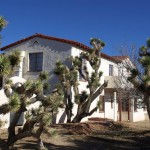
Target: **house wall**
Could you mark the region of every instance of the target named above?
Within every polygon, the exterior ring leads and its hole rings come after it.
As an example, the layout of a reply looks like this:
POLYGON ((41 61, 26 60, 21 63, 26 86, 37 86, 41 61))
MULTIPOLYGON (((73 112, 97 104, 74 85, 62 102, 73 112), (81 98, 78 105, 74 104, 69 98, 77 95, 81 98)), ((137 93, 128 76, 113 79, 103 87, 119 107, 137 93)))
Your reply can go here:
MULTIPOLYGON (((53 75, 54 67, 55 69, 55 64, 57 60, 61 60, 64 63, 68 65, 72 65, 66 59, 71 56, 71 53, 72 45, 60 42, 54 41, 38 38, 37 37, 35 38, 17 45, 12 47, 5 50, 5 54, 8 54, 15 50, 17 50, 21 51, 22 59, 21 64, 18 66, 16 71, 14 75, 15 75, 19 76, 19 72, 22 72, 22 77, 26 79, 35 79, 38 77, 39 73, 40 72, 29 72, 29 68, 28 67, 29 61, 28 57, 29 53, 43 52, 43 69, 44 71, 48 71, 50 76, 50 81, 51 89, 53 89, 55 85, 56 85, 58 81, 57 77, 53 75), (36 41, 39 43, 34 43, 36 41)), ((9 114, 4 115, 0 115, 1 119, 6 119, 7 117, 7 123, 4 127, 8 127, 11 119, 10 116, 14 116, 9 114)), ((24 121, 24 117, 23 116, 21 120, 22 124, 24 121)), ((36 107, 40 104, 34 104, 34 107, 36 107)), ((3 100, 3 102, 9 102, 7 98, 6 101, 3 100)), ((3 92, 2 97, 5 97, 5 95, 3 92)), ((0 100, 0 105, 2 104, 0 100)))
POLYGON ((103 73, 102 79, 101 79, 103 83, 105 79, 106 80, 108 81, 108 84, 104 91, 105 99, 105 107, 104 118, 112 119, 113 120, 117 120, 117 116, 118 104, 114 102, 114 94, 115 90, 114 89, 114 85, 113 80, 114 82, 114 77, 117 77, 118 75, 118 67, 116 63, 112 61, 105 59, 102 58, 101 62, 101 66, 100 69, 103 73), (109 76, 109 65, 113 65, 113 76, 109 76))
POLYGON ((147 112, 148 111, 144 111, 142 107, 141 109, 136 109, 138 110, 134 112, 133 117, 133 122, 135 122, 143 120, 149 120, 147 112))
POLYGON ((116 63, 112 61, 102 58, 101 60, 101 64, 100 71, 101 71, 103 72, 103 76, 109 76, 109 65, 113 65, 113 76, 118 76, 118 67, 116 63))
POLYGON ((51 89, 55 88, 54 87, 53 85, 55 85, 57 81, 58 81, 56 76, 53 75, 54 67, 55 69, 55 64, 57 60, 61 60, 64 63, 70 65, 68 60, 67 62, 66 57, 67 59, 70 55, 71 57, 71 52, 72 46, 69 44, 64 43, 56 41, 49 40, 36 37, 32 39, 17 45, 5 50, 6 53, 11 52, 11 51, 16 49, 24 52, 23 65, 23 75, 22 77, 26 79, 35 79, 38 77, 39 73, 40 72, 33 72, 29 71, 29 61, 28 57, 29 53, 43 52, 43 69, 44 71, 48 71, 50 76, 51 89), (36 41, 39 43, 34 43, 36 41))

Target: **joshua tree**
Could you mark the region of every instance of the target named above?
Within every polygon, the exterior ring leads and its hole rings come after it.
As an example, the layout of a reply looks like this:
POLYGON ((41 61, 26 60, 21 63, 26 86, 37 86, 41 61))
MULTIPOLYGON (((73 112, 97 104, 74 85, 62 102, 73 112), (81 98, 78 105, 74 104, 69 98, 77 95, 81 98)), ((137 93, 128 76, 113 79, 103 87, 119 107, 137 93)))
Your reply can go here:
MULTIPOLYGON (((12 72, 12 71, 16 65, 18 65, 20 61, 20 55, 19 51, 17 51, 13 52, 11 55, 5 56, 7 55, 2 55, 1 53, 0 58, 0 79, 2 80, 3 77, 6 76, 10 75, 12 72)), ((7 25, 7 21, 1 16, 0 17, 0 32, 1 32, 3 28, 7 25)), ((1 35, 0 37, 1 39, 1 35)))
POLYGON ((140 65, 140 67, 139 68, 135 67, 131 69, 131 75, 128 79, 134 86, 135 88, 143 94, 143 101, 145 104, 146 105, 149 118, 150 118, 150 39, 148 39, 146 45, 147 46, 142 46, 139 50, 139 56, 138 61, 140 65))
MULTIPOLYGON (((9 55, 5 55, 1 54, 0 57, 0 78, 1 82, 5 79, 10 77, 11 73, 12 74, 15 67, 16 66, 19 64, 20 60, 20 53, 19 51, 15 51, 13 52, 9 55)), ((4 121, 0 120, 1 124, 0 122, 1 125, 0 126, 4 125, 5 124, 4 121)), ((2 99, 1 100, 2 102, 2 99)))
MULTIPOLYGON (((7 21, 3 18, 5 17, 0 16, 0 33, 2 30, 3 29, 6 27, 7 23, 7 21)), ((0 38, 1 40, 1 36, 0 34, 0 38)), ((1 45, 1 41, 0 43, 1 45)))
MULTIPOLYGON (((50 125, 52 114, 57 111, 57 109, 60 104, 61 97, 59 93, 56 91, 52 93, 48 96, 44 96, 43 94, 43 90, 48 87, 47 80, 47 72, 42 72, 44 73, 40 73, 39 77, 36 81, 29 80, 22 84, 23 83, 18 83, 14 84, 9 79, 4 85, 4 91, 8 99, 8 102, 0 106, 0 114, 4 114, 14 112, 14 116, 11 121, 8 130, 8 134, 7 145, 9 146, 13 146, 16 141, 21 139, 25 137, 32 136, 34 137, 38 140, 38 144, 39 148, 44 148, 43 143, 41 139, 41 135, 44 130, 47 131, 44 129, 46 125, 50 125), (18 130, 18 134, 16 131, 16 126, 19 119, 22 113, 26 112, 26 120, 22 128, 23 129, 18 130), (30 110, 27 109, 30 105, 35 103, 39 100, 40 104, 39 108, 34 109, 30 110)), ((9 78, 12 74, 15 69, 15 65, 16 66, 19 64, 20 60, 20 53, 19 51, 15 51, 10 54, 4 54, 0 55, 0 78, 9 78)), ((5 27, 7 22, 5 21, 3 17, 0 17, 0 31, 5 27)), ((3 123, 0 119, 0 126, 2 126, 4 122, 3 123)))
POLYGON ((100 72, 99 70, 101 62, 101 49, 106 45, 101 40, 93 38, 90 43, 93 47, 94 48, 89 48, 88 52, 82 52, 79 57, 72 58, 72 62, 73 64, 72 68, 70 68, 60 62, 56 63, 55 73, 58 77, 61 84, 62 90, 63 88, 64 99, 65 109, 67 116, 67 122, 71 122, 75 123, 76 122, 80 122, 83 118, 91 115, 97 110, 98 106, 94 106, 96 107, 90 111, 90 107, 93 101, 100 95, 103 90, 107 85, 107 81, 105 81, 101 86, 100 81, 102 74, 101 70, 100 72), (79 86, 78 80, 78 76, 80 75, 87 83, 87 90, 79 93, 78 84, 79 86), (74 102, 78 105, 77 112, 77 113, 73 119, 71 121, 73 104, 74 102), (90 73, 86 65, 82 65, 84 60, 86 60, 90 65, 92 69, 92 73, 91 71, 90 73), (71 93, 73 88, 74 95, 74 99, 71 93))
POLYGON ((9 146, 13 146, 14 142, 21 139, 26 137, 31 136, 37 139, 38 141, 38 146, 43 149, 43 143, 41 139, 41 135, 45 129, 45 127, 51 123, 52 118, 52 114, 58 110, 56 109, 60 106, 60 102, 61 98, 60 94, 56 91, 52 93, 48 96, 44 96, 43 93, 44 88, 47 87, 47 73, 45 72, 41 72, 37 80, 28 80, 24 83, 18 83, 14 84, 10 81, 9 81, 5 84, 4 89, 5 93, 9 100, 8 103, 4 104, 0 107, 0 114, 5 114, 10 112, 14 112, 14 116, 12 120, 8 129, 8 134, 7 145, 9 146), (22 113, 26 112, 26 120, 22 128, 17 133, 15 130, 17 123, 22 113), (35 102, 39 101, 40 103, 38 108, 27 109, 29 105, 36 103, 35 102))
POLYGON ((5 17, 0 16, 0 31, 7 25, 7 21, 3 18, 5 17))

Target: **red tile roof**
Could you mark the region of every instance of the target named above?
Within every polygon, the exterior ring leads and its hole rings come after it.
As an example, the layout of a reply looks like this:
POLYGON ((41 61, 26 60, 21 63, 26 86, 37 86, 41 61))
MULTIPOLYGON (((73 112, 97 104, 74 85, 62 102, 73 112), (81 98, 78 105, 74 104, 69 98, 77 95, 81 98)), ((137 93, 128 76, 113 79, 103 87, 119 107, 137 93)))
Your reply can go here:
MULTIPOLYGON (((65 39, 59 38, 48 36, 41 34, 40 34, 37 33, 33 35, 26 38, 20 40, 8 45, 1 48, 0 49, 2 51, 14 46, 15 46, 29 40, 34 38, 37 37, 45 39, 57 41, 73 45, 77 47, 88 51, 90 47, 87 46, 81 43, 74 41, 65 39)), ((115 57, 112 57, 103 53, 100 55, 104 58, 117 63, 117 61, 115 57)))
POLYGON ((118 61, 114 58, 113 57, 103 53, 101 53, 102 58, 104 58, 108 60, 112 61, 116 63, 118 63, 118 61))
POLYGON ((110 56, 113 58, 117 61, 120 62, 130 57, 126 56, 110 56))
POLYGON ((57 41, 70 44, 80 48, 87 49, 89 49, 89 47, 81 43, 70 40, 58 38, 54 37, 48 36, 41 34, 36 33, 36 34, 33 35, 26 38, 22 39, 18 41, 8 45, 1 48, 0 47, 0 51, 1 49, 2 51, 7 49, 11 47, 19 44, 34 38, 37 37, 45 39, 57 41))

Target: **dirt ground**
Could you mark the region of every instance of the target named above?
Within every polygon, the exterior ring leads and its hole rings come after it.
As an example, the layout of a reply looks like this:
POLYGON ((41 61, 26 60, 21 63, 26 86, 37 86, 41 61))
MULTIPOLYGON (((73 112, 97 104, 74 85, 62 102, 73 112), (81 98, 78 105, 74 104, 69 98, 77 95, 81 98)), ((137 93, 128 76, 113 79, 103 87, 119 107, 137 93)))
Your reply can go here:
MULTIPOLYGON (((120 124, 120 123, 98 122, 91 122, 85 123, 90 126, 92 132, 91 133, 86 135, 81 133, 76 133, 72 130, 73 126, 70 124, 65 124, 53 125, 51 128, 53 136, 51 137, 50 137, 45 134, 41 135, 44 142, 45 147, 49 150, 103 150, 118 150, 122 149, 141 150, 139 149, 146 150, 150 150, 150 124, 149 120, 144 122, 139 122, 133 123, 125 122, 120 124)), ((32 150, 37 149, 36 141, 33 137, 30 137, 23 139, 15 143, 15 150, 32 150)), ((0 130, 0 150, 7 150, 6 145, 6 141, 7 135, 6 130, 0 130)))

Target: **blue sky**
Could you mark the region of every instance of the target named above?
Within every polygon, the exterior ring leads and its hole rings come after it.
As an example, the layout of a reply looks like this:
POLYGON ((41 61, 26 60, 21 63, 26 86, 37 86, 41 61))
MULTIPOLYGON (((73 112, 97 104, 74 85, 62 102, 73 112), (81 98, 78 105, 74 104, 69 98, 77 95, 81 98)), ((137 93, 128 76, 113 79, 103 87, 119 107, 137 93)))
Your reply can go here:
POLYGON ((1 0, 0 15, 4 16, 8 22, 8 26, 1 33, 3 37, 2 42, 2 46, 4 46, 21 39, 27 37, 36 33, 41 33, 46 35, 68 39, 80 42, 84 44, 89 46, 89 41, 91 37, 96 37, 102 39, 106 43, 106 47, 102 51, 110 55, 115 55, 118 47, 123 43, 129 44, 135 44, 137 48, 144 44, 147 38, 150 37, 150 0, 1 0))

